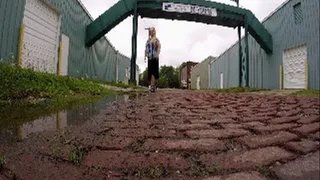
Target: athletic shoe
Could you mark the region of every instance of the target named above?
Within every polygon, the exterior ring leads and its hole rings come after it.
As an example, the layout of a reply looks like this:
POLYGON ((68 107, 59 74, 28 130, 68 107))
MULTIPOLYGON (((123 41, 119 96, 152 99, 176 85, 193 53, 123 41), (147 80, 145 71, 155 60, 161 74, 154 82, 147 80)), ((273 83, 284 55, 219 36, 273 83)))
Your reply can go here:
POLYGON ((156 91, 155 87, 152 87, 150 91, 151 92, 156 92, 156 91))

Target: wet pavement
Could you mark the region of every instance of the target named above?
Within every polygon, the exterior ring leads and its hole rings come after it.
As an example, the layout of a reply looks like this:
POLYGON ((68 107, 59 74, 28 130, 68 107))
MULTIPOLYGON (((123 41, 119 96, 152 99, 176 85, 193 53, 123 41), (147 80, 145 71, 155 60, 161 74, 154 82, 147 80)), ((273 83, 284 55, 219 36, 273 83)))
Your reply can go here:
POLYGON ((160 90, 159 92, 140 97, 126 103, 113 103, 105 108, 100 114, 88 121, 73 115, 75 126, 62 126, 56 131, 46 131, 29 134, 28 138, 14 144, 0 143, 0 164, 4 156, 5 161, 4 166, 0 172, 0 179, 11 179, 15 176, 19 179, 161 179, 210 180, 271 180, 275 179, 286 180, 319 179, 320 105, 319 98, 311 98, 276 96, 267 96, 252 94, 230 94, 176 90, 160 90))
POLYGON ((131 99, 133 99, 140 94, 134 93, 130 94, 112 94, 101 98, 94 102, 82 104, 77 107, 73 108, 67 108, 63 110, 53 113, 39 112, 36 113, 32 112, 28 113, 27 110, 23 110, 23 112, 19 112, 20 109, 12 110, 11 114, 12 113, 17 115, 8 114, 4 113, 0 114, 0 116, 8 116, 9 118, 0 119, 0 142, 6 142, 8 143, 22 140, 28 137, 28 135, 45 131, 56 131, 64 128, 68 126, 76 126, 81 125, 85 122, 89 120, 99 114, 103 111, 114 102, 123 103, 127 102, 131 99), (33 118, 37 114, 40 114, 39 117, 33 118), (14 121, 15 123, 4 122, 6 121, 14 121), (30 119, 26 123, 25 119, 30 119), (47 115, 40 115, 45 114, 47 115))

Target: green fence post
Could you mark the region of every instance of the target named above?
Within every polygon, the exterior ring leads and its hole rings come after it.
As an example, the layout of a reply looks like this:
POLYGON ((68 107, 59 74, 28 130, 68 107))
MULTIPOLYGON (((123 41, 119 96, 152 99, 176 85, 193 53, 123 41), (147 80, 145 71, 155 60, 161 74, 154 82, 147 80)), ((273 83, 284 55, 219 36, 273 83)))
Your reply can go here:
POLYGON ((132 51, 131 60, 130 77, 130 84, 132 84, 136 85, 136 67, 137 49, 137 38, 138 20, 137 2, 137 0, 135 0, 134 4, 133 19, 133 26, 132 43, 132 51))
POLYGON ((249 87, 249 52, 248 37, 248 20, 246 15, 245 20, 245 74, 246 72, 245 77, 245 86, 248 87, 249 87))
POLYGON ((242 85, 242 61, 241 50, 242 52, 241 47, 241 26, 238 26, 238 37, 239 41, 238 39, 239 45, 238 51, 239 55, 239 59, 238 57, 239 61, 239 87, 243 86, 242 85))

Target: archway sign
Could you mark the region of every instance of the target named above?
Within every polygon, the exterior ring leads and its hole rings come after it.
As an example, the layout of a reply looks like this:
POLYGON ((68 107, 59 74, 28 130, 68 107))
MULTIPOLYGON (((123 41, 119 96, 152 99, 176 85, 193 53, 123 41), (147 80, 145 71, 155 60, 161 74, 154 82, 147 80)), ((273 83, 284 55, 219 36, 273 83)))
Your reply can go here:
MULTIPOLYGON (((251 11, 234 6, 203 0, 119 0, 116 4, 106 11, 90 24, 86 27, 86 46, 91 46, 99 39, 126 18, 131 15, 133 15, 132 51, 131 64, 130 81, 134 84, 136 74, 135 69, 137 54, 137 38, 138 16, 150 18, 157 18, 183 20, 195 22, 200 22, 208 24, 214 24, 233 28, 240 27, 245 27, 244 48, 239 42, 239 86, 249 86, 249 61, 248 32, 253 37, 264 51, 268 54, 272 53, 272 37, 251 11)), ((238 30, 239 36, 239 40, 241 43, 241 36, 238 30)))

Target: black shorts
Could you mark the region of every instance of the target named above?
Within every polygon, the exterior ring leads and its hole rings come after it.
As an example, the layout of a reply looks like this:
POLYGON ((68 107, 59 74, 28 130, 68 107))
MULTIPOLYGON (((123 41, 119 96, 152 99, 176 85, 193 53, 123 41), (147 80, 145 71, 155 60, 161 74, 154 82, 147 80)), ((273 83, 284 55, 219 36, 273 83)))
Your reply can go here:
POLYGON ((154 59, 149 59, 148 62, 148 78, 149 82, 151 79, 152 74, 155 78, 156 79, 160 78, 159 77, 159 62, 158 58, 152 58, 154 59))

